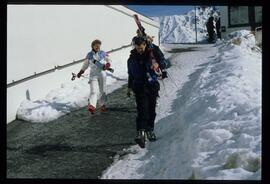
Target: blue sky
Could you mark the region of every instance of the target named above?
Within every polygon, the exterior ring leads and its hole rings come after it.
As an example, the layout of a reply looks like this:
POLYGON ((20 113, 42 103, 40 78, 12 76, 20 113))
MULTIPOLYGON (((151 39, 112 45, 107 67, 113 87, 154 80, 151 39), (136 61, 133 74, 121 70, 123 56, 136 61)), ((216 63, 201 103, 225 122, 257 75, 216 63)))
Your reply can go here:
POLYGON ((194 9, 194 6, 174 6, 156 5, 128 5, 127 7, 133 10, 141 13, 147 16, 153 17, 154 16, 162 16, 180 14, 184 14, 191 10, 192 9, 194 9))

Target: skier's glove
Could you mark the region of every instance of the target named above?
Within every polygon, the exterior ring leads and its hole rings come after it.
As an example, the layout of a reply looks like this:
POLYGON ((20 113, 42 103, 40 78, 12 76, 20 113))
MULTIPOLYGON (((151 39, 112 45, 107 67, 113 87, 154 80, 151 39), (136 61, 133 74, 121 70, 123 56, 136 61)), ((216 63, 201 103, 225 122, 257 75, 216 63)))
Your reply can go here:
POLYGON ((110 63, 106 63, 105 65, 104 63, 103 70, 109 70, 110 66, 110 63))
POLYGON ((131 88, 128 88, 127 91, 127 97, 130 98, 132 92, 131 88))
POLYGON ((158 63, 153 63, 151 67, 151 69, 154 69, 152 70, 157 71, 159 67, 158 63))
POLYGON ((81 76, 84 72, 85 71, 81 70, 80 71, 77 75, 78 78, 82 77, 81 76))
POLYGON ((167 78, 168 78, 167 71, 162 71, 162 79, 167 78))

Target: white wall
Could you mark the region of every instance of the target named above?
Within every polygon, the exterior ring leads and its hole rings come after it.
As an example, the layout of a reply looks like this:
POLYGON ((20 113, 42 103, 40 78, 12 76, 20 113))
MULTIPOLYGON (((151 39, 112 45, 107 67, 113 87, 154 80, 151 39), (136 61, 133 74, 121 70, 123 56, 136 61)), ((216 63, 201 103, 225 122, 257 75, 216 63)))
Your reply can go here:
POLYGON ((228 6, 220 6, 220 15, 221 15, 220 17, 221 27, 224 26, 226 27, 226 32, 221 32, 221 37, 223 38, 228 34, 234 31, 246 29, 244 30, 251 30, 251 27, 250 26, 244 27, 228 27, 228 6))
MULTIPOLYGON (((130 43, 132 37, 136 32, 136 25, 133 18, 115 10, 109 7, 117 8, 132 15, 134 12, 124 7, 120 6, 86 5, 8 5, 7 16, 7 74, 7 84, 13 80, 17 80, 31 75, 35 72, 40 72, 52 68, 57 65, 62 65, 85 57, 90 47, 91 40, 98 38, 103 41, 103 49, 107 51, 130 43)), ((144 23, 143 24, 149 34, 158 35, 158 30, 152 26, 144 23)), ((159 24, 143 17, 144 20, 157 26, 159 24)))
MULTIPOLYGON (((108 51, 130 44, 132 38, 136 33, 137 26, 132 16, 135 12, 123 6, 83 5, 8 5, 7 14, 7 84, 31 75, 37 73, 53 68, 58 65, 62 65, 84 58, 90 50, 90 44, 92 40, 97 38, 102 40, 102 49, 108 51)), ((43 97, 52 89, 58 87, 62 83, 70 79, 71 72, 76 72, 81 68, 81 63, 70 67, 47 74, 11 87, 7 88, 7 122, 14 120, 18 107, 22 100, 26 99, 26 91, 29 90, 31 100, 35 100, 43 97)), ((155 43, 158 44, 158 38, 159 24, 146 17, 139 15, 142 20, 142 25, 145 27, 147 34, 155 36, 155 43)), ((116 55, 124 51, 118 51, 111 54, 116 55)), ((126 57, 128 58, 129 52, 125 51, 126 57)))

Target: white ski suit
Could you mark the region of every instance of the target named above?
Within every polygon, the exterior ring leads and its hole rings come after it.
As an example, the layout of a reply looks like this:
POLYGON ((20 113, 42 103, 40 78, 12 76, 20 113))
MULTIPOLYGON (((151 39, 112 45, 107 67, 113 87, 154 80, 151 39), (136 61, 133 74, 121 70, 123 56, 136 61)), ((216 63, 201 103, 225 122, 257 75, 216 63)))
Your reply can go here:
POLYGON ((98 98, 100 97, 100 106, 105 105, 106 99, 106 72, 103 68, 104 64, 108 63, 107 62, 111 63, 111 61, 108 57, 107 53, 101 50, 95 53, 93 50, 87 54, 86 59, 82 66, 81 70, 85 71, 88 67, 88 65, 90 69, 89 76, 90 91, 89 100, 89 104, 95 107, 96 108, 98 98))

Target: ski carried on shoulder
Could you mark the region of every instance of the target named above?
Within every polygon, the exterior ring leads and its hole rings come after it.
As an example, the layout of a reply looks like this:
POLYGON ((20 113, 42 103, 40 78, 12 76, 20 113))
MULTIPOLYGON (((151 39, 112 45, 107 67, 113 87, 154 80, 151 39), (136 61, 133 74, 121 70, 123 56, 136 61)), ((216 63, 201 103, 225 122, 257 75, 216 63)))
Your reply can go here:
POLYGON ((142 35, 143 36, 147 36, 145 32, 145 30, 143 26, 142 26, 138 16, 137 14, 134 14, 134 18, 137 25, 142 35))
MULTIPOLYGON (((146 40, 148 40, 147 38, 147 34, 145 33, 145 29, 142 25, 137 14, 134 14, 134 18, 140 32, 143 38, 144 36, 146 40)), ((150 60, 152 64, 158 63, 155 58, 154 56, 153 49, 153 44, 149 41, 147 41, 147 42, 149 46, 150 56, 150 60)), ((162 74, 162 72, 159 67, 156 71, 155 69, 155 73, 159 76, 159 80, 162 74)))

